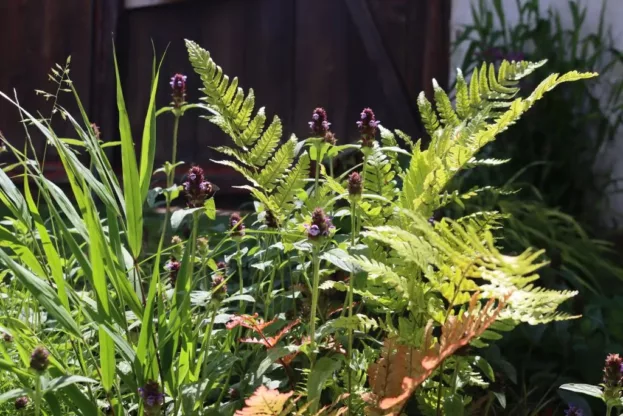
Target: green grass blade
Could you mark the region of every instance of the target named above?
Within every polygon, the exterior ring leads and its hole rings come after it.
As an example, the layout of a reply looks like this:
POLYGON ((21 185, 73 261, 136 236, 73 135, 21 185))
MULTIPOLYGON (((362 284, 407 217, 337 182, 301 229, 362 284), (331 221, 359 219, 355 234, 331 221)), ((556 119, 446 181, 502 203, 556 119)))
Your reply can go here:
POLYGON ((123 185, 126 208, 127 225, 128 229, 127 236, 131 254, 137 259, 141 251, 143 218, 141 192, 137 191, 141 189, 134 145, 131 132, 131 128, 125 104, 118 67, 116 56, 116 52, 114 52, 114 59, 116 79, 117 104, 119 116, 119 129, 121 141, 122 156, 123 185))
MULTIPOLYGON (((164 55, 157 69, 153 75, 152 80, 152 86, 150 99, 143 129, 141 155, 140 176, 141 201, 144 202, 148 193, 152 175, 156 148, 156 98, 159 80, 160 70, 164 57, 164 55)), ((153 64, 155 70, 155 55, 153 64)))

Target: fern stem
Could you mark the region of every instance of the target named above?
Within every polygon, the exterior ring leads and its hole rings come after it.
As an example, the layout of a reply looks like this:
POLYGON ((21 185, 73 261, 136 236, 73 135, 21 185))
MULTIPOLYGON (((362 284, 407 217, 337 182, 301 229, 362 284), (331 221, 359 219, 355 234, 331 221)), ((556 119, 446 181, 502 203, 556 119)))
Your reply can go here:
POLYGON ((315 359, 316 352, 315 354, 316 345, 315 338, 317 307, 318 302, 319 282, 320 256, 319 258, 318 248, 314 244, 312 254, 313 271, 312 294, 312 298, 310 322, 310 336, 311 364, 310 369, 313 370, 315 359))

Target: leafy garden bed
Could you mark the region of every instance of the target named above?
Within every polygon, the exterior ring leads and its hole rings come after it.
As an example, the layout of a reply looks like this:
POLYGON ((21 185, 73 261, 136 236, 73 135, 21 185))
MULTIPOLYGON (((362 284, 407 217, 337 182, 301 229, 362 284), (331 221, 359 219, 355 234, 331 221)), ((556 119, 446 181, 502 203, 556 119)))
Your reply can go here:
MULTIPOLYGON (((320 107, 311 114, 309 139, 283 139, 282 123, 265 108, 256 109, 253 91, 240 89, 196 42, 186 41, 189 57, 202 82, 200 103, 186 103, 186 77, 178 74, 171 79, 172 104, 157 111, 155 100, 160 75, 156 72, 137 159, 120 82, 116 89, 123 171, 122 182, 114 175, 98 131, 84 111, 74 116, 58 105, 54 110, 75 128, 76 139, 58 138, 48 120, 36 117, 3 93, 20 111, 28 131, 38 132, 58 152, 71 187, 67 194, 43 176, 41 156, 3 141, 19 162, 0 171, 0 198, 10 212, 0 226, 2 271, 0 328, 6 341, 0 344, 0 398, 3 414, 90 415, 286 415, 488 414, 495 399, 503 406, 504 395, 486 389, 496 382, 496 368, 484 358, 491 344, 518 325, 535 325, 574 318, 558 308, 576 292, 551 290, 539 284, 538 270, 544 264, 541 250, 507 254, 499 237, 506 217, 496 211, 480 211, 453 218, 433 219, 436 210, 480 192, 494 191, 487 186, 464 193, 446 188, 450 181, 465 170, 496 165, 496 160, 478 159, 476 153, 514 123, 552 88, 596 74, 572 72, 548 76, 526 98, 521 98, 518 82, 544 63, 504 62, 497 68, 486 64, 474 71, 468 82, 459 71, 455 106, 435 82, 435 105, 420 94, 418 105, 430 139, 427 149, 404 133, 383 127, 368 107, 355 119, 361 135, 357 144, 343 144, 332 133, 328 114, 320 107), (231 138, 230 146, 217 149, 225 158, 208 162, 225 164, 242 174, 249 184, 242 187, 255 199, 255 212, 217 221, 218 187, 205 179, 201 166, 191 166, 182 184, 174 183, 177 130, 184 117, 200 113, 231 138), (175 117, 171 161, 154 171, 156 117, 175 117), (354 150, 363 154, 363 162, 336 176, 332 162, 342 152, 354 150), (161 225, 148 220, 145 205, 164 198, 165 218, 161 225), (149 189, 153 174, 166 175, 166 187, 149 189), (170 205, 179 197, 186 199, 187 208, 173 211, 170 205), (18 175, 24 178, 22 191, 10 179, 18 175), (398 157, 409 160, 404 168, 398 157)), ((81 103, 64 67, 52 77, 81 103)))

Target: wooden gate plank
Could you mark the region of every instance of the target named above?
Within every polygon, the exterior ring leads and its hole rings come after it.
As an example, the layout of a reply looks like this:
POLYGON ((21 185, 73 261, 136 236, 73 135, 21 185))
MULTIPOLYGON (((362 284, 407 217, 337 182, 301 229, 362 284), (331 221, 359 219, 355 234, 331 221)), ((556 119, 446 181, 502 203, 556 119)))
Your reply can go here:
POLYGON ((418 123, 412 109, 411 101, 401 80, 396 70, 393 66, 391 57, 384 46, 382 38, 374 21, 366 0, 344 0, 352 16, 354 22, 362 39, 367 52, 370 58, 377 67, 383 90, 386 95, 393 114, 397 116, 410 131, 416 131, 418 123))

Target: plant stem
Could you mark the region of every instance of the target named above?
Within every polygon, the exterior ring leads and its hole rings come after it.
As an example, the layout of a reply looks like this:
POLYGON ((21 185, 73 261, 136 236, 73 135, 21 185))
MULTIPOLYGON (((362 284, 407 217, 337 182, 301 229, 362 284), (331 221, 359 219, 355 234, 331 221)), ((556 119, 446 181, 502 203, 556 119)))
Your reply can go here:
POLYGON ((314 244, 312 254, 313 271, 312 292, 312 300, 310 322, 310 334, 311 360, 311 366, 310 370, 312 370, 315 362, 315 351, 316 347, 315 338, 315 332, 316 328, 315 324, 316 320, 318 299, 319 285, 319 279, 320 259, 317 247, 314 244))
MULTIPOLYGON (((238 240, 236 240, 237 254, 236 258, 237 268, 239 279, 239 293, 242 297, 244 290, 244 283, 242 271, 242 259, 240 243, 238 240)), ((239 309, 240 309, 239 313, 243 314, 244 303, 242 298, 239 303, 239 309)))
MULTIPOLYGON (((353 341, 353 330, 349 327, 352 321, 353 309, 354 274, 351 274, 349 281, 347 301, 348 305, 348 317, 349 321, 348 338, 347 364, 348 378, 348 414, 351 415, 352 405, 352 370, 351 365, 352 361, 353 341)), ((356 221, 356 204, 355 200, 351 200, 351 246, 352 248, 355 244, 357 236, 356 221)))
POLYGON ((314 196, 318 198, 319 192, 319 180, 320 166, 322 162, 321 156, 320 153, 322 148, 322 144, 323 143, 319 142, 316 145, 316 156, 315 177, 315 181, 314 196))
POLYGON ((35 413, 34 411, 35 416, 39 416, 40 412, 42 394, 41 389, 41 376, 39 375, 38 374, 35 380, 35 398, 34 396, 35 413))

